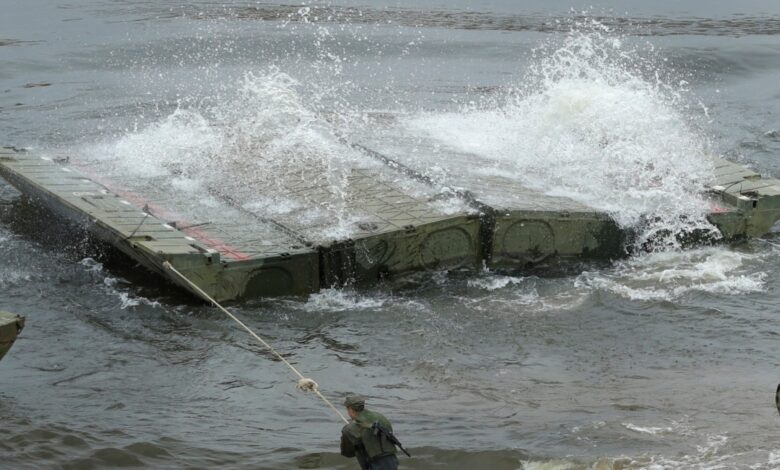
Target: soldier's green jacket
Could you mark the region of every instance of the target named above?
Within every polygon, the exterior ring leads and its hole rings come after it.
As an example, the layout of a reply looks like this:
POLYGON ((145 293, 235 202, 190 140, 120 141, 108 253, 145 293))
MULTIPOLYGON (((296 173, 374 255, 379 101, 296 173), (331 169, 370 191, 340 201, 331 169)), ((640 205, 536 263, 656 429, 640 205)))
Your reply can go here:
POLYGON ((359 415, 342 429, 341 446, 341 455, 348 457, 357 457, 362 469, 367 467, 369 462, 378 457, 397 453, 395 447, 385 436, 372 429, 372 423, 377 422, 386 429, 392 432, 392 426, 389 420, 379 413, 369 411, 364 409, 359 415))

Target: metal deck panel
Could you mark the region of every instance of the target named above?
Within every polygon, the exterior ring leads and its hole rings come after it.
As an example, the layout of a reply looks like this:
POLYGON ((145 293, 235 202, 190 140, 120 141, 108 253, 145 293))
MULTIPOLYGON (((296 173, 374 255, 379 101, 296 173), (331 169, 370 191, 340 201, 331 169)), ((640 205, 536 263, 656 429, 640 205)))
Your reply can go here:
MULTIPOLYGON (((208 226, 216 223, 178 229, 176 225, 184 219, 173 212, 163 208, 166 217, 162 218, 135 205, 143 199, 122 189, 119 194, 109 191, 103 182, 96 182, 75 168, 65 167, 67 163, 3 148, 0 152, 0 174, 19 189, 42 201, 46 206, 68 218, 85 224, 90 231, 153 271, 166 275, 175 283, 190 289, 161 266, 167 261, 192 278, 199 286, 219 300, 227 300, 250 296, 296 294, 316 291, 319 287, 319 264, 318 253, 272 225, 254 220, 250 229, 232 221, 220 229, 208 226), (251 231, 253 240, 263 243, 246 243, 247 235, 251 231)), ((210 211, 223 219, 235 215, 229 206, 210 211)), ((148 205, 156 209, 160 208, 159 201, 148 200, 148 205)))
MULTIPOLYGON (((379 147, 378 152, 366 151, 367 158, 373 156, 400 172, 409 173, 432 185, 453 188, 483 211, 483 249, 490 266, 513 269, 555 260, 589 257, 614 258, 625 256, 625 235, 608 215, 569 198, 545 195, 543 191, 529 187, 518 180, 491 170, 496 163, 471 154, 448 152, 446 158, 428 162, 423 156, 426 148, 419 141, 409 146, 418 149, 415 156, 399 151, 396 143, 379 147), (463 171, 466 167, 473 171, 463 171)), ((431 147, 431 155, 437 150, 431 147)))
POLYGON ((339 183, 343 185, 337 189, 322 175, 294 173, 275 175, 284 183, 274 186, 273 196, 281 205, 288 204, 290 210, 274 212, 269 206, 256 207, 252 203, 258 196, 268 194, 263 181, 251 184, 228 180, 210 190, 212 194, 230 201, 248 213, 262 219, 270 219, 294 233, 307 243, 320 247, 323 252, 323 278, 327 284, 349 282, 352 277, 356 282, 370 281, 386 275, 395 275, 426 269, 448 269, 478 266, 480 261, 479 226, 475 210, 456 198, 450 200, 455 209, 443 210, 436 191, 374 162, 369 162, 369 167, 348 168, 339 183))

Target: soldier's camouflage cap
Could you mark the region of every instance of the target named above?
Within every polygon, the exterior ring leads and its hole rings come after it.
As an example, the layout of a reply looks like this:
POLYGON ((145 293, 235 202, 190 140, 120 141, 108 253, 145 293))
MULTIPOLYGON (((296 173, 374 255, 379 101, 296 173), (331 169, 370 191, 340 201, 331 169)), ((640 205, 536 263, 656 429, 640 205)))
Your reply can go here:
POLYGON ((365 397, 358 395, 348 395, 344 401, 344 407, 354 407, 365 406, 365 397))

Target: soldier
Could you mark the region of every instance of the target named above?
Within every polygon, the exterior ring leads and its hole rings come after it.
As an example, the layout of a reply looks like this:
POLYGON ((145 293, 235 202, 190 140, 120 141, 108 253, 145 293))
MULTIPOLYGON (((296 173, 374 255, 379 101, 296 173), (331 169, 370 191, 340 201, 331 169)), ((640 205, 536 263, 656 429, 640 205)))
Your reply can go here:
POLYGON ((398 466, 398 460, 396 456, 396 449, 391 439, 397 442, 392 434, 392 426, 388 419, 379 413, 366 410, 364 398, 359 396, 347 396, 344 404, 352 421, 342 429, 341 444, 341 454, 346 457, 356 457, 362 470, 396 470, 398 466))

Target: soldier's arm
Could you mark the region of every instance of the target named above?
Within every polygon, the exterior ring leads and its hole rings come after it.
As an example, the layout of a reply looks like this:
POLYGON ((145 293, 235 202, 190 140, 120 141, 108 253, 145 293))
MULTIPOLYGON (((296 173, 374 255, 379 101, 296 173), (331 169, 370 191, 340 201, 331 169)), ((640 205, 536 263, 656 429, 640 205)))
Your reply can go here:
POLYGON ((340 452, 342 456, 349 457, 354 457, 356 454, 354 445, 351 441, 346 432, 342 432, 341 439, 340 452))

